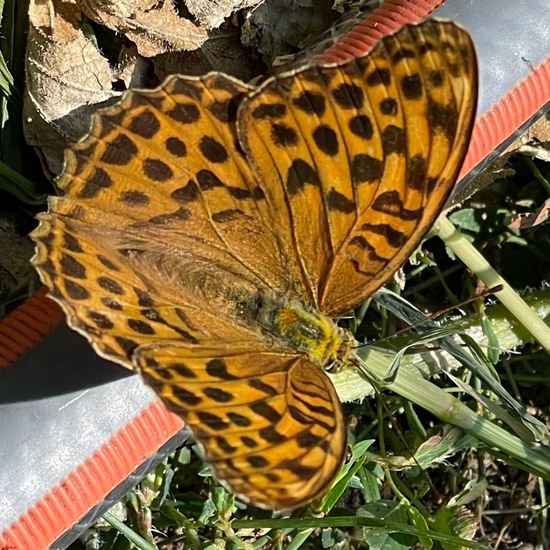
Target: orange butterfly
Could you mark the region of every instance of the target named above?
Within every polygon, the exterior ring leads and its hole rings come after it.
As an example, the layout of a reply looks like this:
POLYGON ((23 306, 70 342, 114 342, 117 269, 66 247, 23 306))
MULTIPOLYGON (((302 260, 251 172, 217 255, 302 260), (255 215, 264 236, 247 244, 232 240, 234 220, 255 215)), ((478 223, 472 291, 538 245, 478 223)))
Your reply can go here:
POLYGON ((270 78, 256 88, 217 72, 199 78, 172 76, 158 90, 126 92, 119 103, 95 114, 89 136, 67 150, 64 171, 58 182, 65 195, 50 198, 49 209, 32 235, 38 247, 33 263, 67 314, 69 325, 86 336, 101 356, 138 370, 167 406, 186 420, 215 474, 237 494, 260 506, 292 510, 324 492, 342 463, 345 450, 346 430, 339 400, 325 368, 344 365, 352 353, 353 337, 330 320, 359 305, 396 271, 432 224, 450 193, 466 151, 475 109, 477 84, 475 52, 468 34, 452 22, 432 21, 406 27, 379 42, 369 54, 338 65, 311 66, 270 78))

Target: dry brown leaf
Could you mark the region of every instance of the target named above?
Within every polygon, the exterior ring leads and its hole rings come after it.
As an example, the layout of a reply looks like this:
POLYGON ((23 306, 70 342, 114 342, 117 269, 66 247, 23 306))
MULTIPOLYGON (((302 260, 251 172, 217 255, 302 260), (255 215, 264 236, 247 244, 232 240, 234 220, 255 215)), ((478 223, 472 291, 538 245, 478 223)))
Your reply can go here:
POLYGON ((268 66, 272 66, 276 58, 289 54, 293 54, 318 42, 320 37, 339 18, 339 14, 332 9, 333 0, 302 0, 298 2, 294 0, 269 0, 250 13, 243 31, 243 42, 259 50, 268 66))
POLYGON ((108 63, 80 29, 80 13, 76 6, 68 2, 46 2, 31 0, 29 10, 29 31, 26 66, 26 88, 24 120, 25 135, 28 143, 39 148, 44 166, 49 174, 58 174, 61 168, 62 152, 67 142, 80 138, 88 130, 89 118, 81 113, 75 117, 75 110, 107 100, 114 95, 111 84, 111 71, 108 63))
MULTIPOLYGON (((179 16, 171 0, 31 0, 29 8, 29 29, 27 59, 27 87, 25 101, 25 135, 28 142, 36 148, 47 174, 53 177, 61 172, 63 151, 68 142, 77 140, 88 131, 90 115, 102 103, 119 94, 112 89, 115 79, 127 86, 142 86, 151 73, 151 66, 145 66, 144 56, 198 48, 208 37, 205 28, 179 16), (93 40, 84 35, 81 18, 83 13, 91 20, 115 30, 135 43, 129 48, 123 45, 117 65, 116 73, 93 40)), ((210 65, 225 60, 244 67, 243 76, 248 76, 251 71, 242 60, 243 56, 231 42, 217 39, 209 50, 211 55, 202 56, 210 65)), ((225 15, 229 6, 225 4, 220 7, 225 15)), ((223 13, 212 8, 211 15, 223 13)), ((223 70, 223 65, 215 67, 223 70)))
POLYGON ((146 57, 151 57, 166 52, 178 50, 195 50, 203 44, 208 37, 206 28, 178 15, 171 1, 147 0, 81 0, 80 4, 83 11, 90 19, 122 34, 135 43, 140 54, 146 57))
POLYGON ((250 50, 242 45, 240 38, 240 29, 232 25, 225 25, 221 28, 211 32, 210 39, 199 49, 192 52, 173 52, 156 57, 154 61, 154 71, 160 82, 169 75, 177 73, 199 76, 212 71, 217 71, 229 74, 245 82, 249 81, 261 74, 266 74, 266 67, 257 59, 253 59, 250 54, 250 50))
POLYGON ((186 0, 185 3, 188 10, 199 22, 209 29, 213 29, 218 27, 231 15, 237 11, 248 8, 252 8, 262 3, 265 0, 186 0))
MULTIPOLYGON (((198 24, 181 17, 174 8, 174 0, 31 0, 29 11, 30 23, 27 68, 27 89, 25 131, 28 142, 36 148, 50 177, 59 174, 62 168, 62 152, 67 143, 78 139, 88 131, 90 115, 99 105, 119 94, 112 89, 115 81, 119 90, 125 87, 155 86, 154 73, 161 79, 169 73, 203 74, 212 70, 228 72, 246 81, 258 75, 261 64, 251 58, 241 42, 241 31, 235 21, 212 33, 211 39, 200 51, 195 49, 207 39, 206 28, 217 25, 236 10, 261 4, 262 0, 186 0, 188 10, 199 20, 198 24), (85 36, 81 19, 83 13, 91 20, 116 31, 134 43, 128 47, 125 43, 120 46, 115 69, 102 54, 103 50, 115 52, 112 43, 96 45, 93 39, 85 36), (154 56, 150 61, 143 56, 154 56)), ((332 0, 301 0, 298 4, 293 0, 274 0, 269 11, 257 12, 257 32, 262 44, 273 43, 278 33, 290 32, 292 37, 286 40, 294 48, 306 38, 310 40, 330 24, 336 14, 330 10, 332 0)), ((104 40, 109 33, 98 34, 104 40)))
POLYGON ((538 225, 547 221, 550 216, 550 201, 548 201, 535 212, 518 214, 514 216, 509 220, 508 227, 513 229, 524 230, 538 225))

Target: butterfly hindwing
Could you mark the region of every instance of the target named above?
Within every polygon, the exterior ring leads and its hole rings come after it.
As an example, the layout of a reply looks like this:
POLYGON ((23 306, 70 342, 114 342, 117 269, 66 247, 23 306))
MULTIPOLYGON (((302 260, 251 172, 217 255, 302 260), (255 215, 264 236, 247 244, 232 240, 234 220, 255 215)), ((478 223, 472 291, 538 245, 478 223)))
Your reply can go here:
POLYGON ((184 418, 203 449, 205 461, 211 465, 216 476, 226 482, 232 490, 257 504, 278 509, 290 509, 318 495, 339 469, 345 449, 346 432, 340 404, 333 385, 325 373, 303 356, 268 351, 209 349, 202 347, 195 350, 182 346, 150 345, 139 348, 135 360, 145 380, 172 410, 184 418))

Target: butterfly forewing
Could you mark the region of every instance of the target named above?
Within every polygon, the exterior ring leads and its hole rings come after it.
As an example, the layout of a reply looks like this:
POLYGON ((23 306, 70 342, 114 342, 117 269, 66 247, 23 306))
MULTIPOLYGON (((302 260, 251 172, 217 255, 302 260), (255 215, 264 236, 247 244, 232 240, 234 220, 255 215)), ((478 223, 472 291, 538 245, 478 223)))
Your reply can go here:
POLYGON ((287 240, 293 244, 315 296, 316 304, 324 313, 334 316, 356 306, 387 280, 417 245, 441 209, 451 190, 465 154, 474 114, 477 83, 475 52, 468 34, 451 22, 428 21, 418 26, 409 26, 378 43, 368 55, 336 66, 311 67, 272 79, 247 97, 240 108, 238 123, 239 133, 260 180, 268 182, 267 198, 284 228, 294 234, 287 240))

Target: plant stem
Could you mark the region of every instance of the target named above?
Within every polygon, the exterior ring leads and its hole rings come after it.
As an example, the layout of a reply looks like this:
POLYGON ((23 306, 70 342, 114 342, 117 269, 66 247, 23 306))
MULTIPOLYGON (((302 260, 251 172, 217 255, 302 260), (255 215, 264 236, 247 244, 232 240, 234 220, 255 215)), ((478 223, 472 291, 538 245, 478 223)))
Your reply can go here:
POLYGON ((479 277, 488 288, 501 286, 504 288, 494 294, 505 306, 526 328, 546 351, 550 354, 550 328, 545 323, 522 299, 511 287, 490 265, 480 253, 454 226, 445 216, 440 216, 434 227, 434 231, 445 243, 465 264, 471 270, 479 277))

